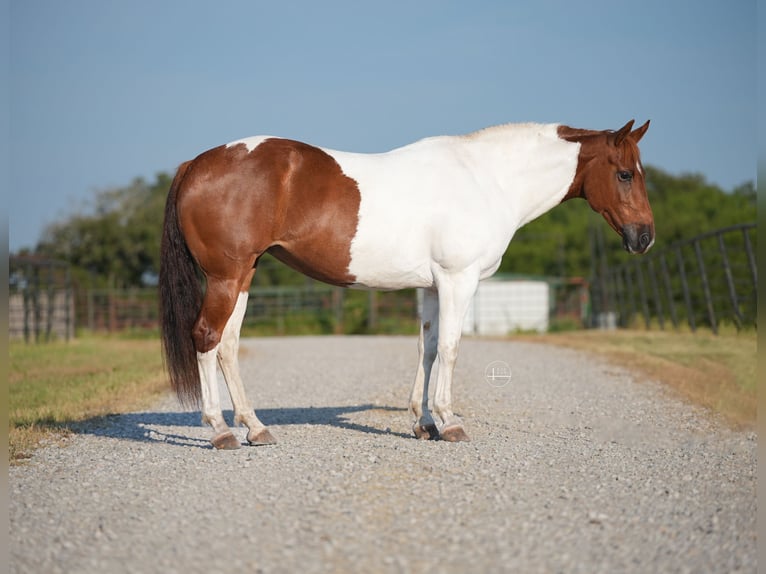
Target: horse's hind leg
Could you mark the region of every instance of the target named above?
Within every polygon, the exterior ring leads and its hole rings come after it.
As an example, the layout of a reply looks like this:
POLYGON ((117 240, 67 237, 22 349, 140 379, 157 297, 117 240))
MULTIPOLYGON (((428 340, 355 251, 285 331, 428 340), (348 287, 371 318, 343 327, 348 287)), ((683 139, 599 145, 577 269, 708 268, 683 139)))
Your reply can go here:
POLYGON ((252 405, 247 398, 239 369, 238 354, 241 325, 245 315, 248 297, 248 290, 254 271, 253 269, 241 284, 236 304, 224 330, 221 342, 218 348, 218 358, 231 398, 235 413, 234 424, 243 424, 248 427, 247 439, 249 444, 254 445, 274 444, 276 441, 264 424, 257 418, 252 405))
POLYGON ((418 439, 436 439, 439 435, 435 422, 429 410, 428 401, 430 376, 437 353, 438 329, 438 299, 437 294, 434 290, 426 289, 424 293, 418 350, 419 358, 414 382, 410 399, 410 412, 414 415, 413 432, 418 439))
POLYGON ((218 387, 216 361, 224 329, 235 309, 240 284, 239 280, 222 280, 209 277, 202 307, 192 332, 197 352, 202 394, 202 422, 213 427, 214 435, 211 442, 217 449, 235 449, 241 446, 223 418, 218 387))

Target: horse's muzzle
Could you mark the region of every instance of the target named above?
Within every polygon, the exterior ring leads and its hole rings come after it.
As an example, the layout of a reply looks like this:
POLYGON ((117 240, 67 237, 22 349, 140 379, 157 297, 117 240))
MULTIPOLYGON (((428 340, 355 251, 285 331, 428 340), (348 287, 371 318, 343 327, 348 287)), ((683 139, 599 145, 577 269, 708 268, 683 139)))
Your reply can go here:
POLYGON ((640 224, 627 224, 622 229, 623 246, 630 254, 642 254, 649 250, 654 243, 654 229, 652 225, 640 224))

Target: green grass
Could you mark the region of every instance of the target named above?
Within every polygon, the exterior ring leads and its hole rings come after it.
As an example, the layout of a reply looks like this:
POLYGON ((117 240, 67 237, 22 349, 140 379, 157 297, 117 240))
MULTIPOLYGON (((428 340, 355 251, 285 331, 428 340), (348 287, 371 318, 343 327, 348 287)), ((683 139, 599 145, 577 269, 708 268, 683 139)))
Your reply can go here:
POLYGON ((155 340, 112 338, 98 338, 91 336, 68 342, 53 342, 49 344, 34 344, 12 343, 9 348, 9 455, 12 460, 24 459, 41 440, 54 440, 68 434, 72 424, 113 413, 123 412, 146 406, 168 389, 163 369, 159 342, 155 340))

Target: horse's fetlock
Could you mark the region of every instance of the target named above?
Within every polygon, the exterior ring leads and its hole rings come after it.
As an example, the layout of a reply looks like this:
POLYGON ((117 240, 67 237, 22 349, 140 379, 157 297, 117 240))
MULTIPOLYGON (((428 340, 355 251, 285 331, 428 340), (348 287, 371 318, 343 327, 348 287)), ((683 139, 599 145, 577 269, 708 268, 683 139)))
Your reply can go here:
POLYGON ((249 413, 235 413, 234 420, 234 426, 247 426, 249 429, 251 425, 249 424, 248 419, 250 419, 249 413))

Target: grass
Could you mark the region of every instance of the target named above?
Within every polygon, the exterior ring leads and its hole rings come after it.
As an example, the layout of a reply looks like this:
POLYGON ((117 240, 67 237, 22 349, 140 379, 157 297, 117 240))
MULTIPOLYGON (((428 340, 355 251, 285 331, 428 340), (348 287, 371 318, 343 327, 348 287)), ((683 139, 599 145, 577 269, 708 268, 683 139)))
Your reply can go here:
POLYGON ((42 442, 58 441, 70 434, 72 425, 90 419, 147 406, 168 388, 163 369, 159 340, 86 337, 69 342, 55 342, 47 344, 34 344, 12 343, 9 348, 9 456, 11 461, 18 461, 28 457, 31 451, 42 442))
POLYGON ((647 377, 661 382, 685 399, 721 414, 734 429, 751 429, 755 427, 757 419, 757 335, 755 331, 723 331, 717 336, 707 332, 688 332, 628 330, 607 331, 589 330, 517 337, 526 340, 555 344, 601 355, 629 369, 641 372, 647 377))

